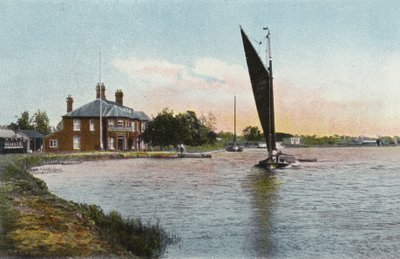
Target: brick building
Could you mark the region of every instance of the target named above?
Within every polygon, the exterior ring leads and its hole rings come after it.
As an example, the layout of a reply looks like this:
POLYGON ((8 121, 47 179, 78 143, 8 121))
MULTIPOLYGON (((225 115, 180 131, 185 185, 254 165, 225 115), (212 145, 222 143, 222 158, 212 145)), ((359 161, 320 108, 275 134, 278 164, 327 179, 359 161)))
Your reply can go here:
POLYGON ((142 140, 141 135, 144 130, 145 123, 151 119, 143 112, 137 111, 123 105, 123 91, 117 90, 115 94, 115 102, 107 100, 105 94, 105 88, 104 84, 97 84, 96 89, 96 99, 74 110, 73 107, 73 98, 69 95, 66 100, 67 104, 67 113, 62 117, 63 129, 46 136, 44 146, 45 152, 80 151, 91 151, 100 150, 100 127, 102 130, 103 150, 143 150, 145 146, 142 140), (102 111, 102 125, 100 126, 100 108, 102 111))

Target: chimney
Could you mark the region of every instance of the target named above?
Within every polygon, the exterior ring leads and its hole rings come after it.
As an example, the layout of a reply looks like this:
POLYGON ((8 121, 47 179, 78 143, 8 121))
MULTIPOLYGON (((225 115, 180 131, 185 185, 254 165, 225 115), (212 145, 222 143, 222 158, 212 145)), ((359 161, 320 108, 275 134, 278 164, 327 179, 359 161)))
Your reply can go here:
POLYGON ((67 109, 67 113, 72 111, 73 109, 73 97, 72 99, 71 95, 68 95, 67 99, 66 97, 67 109))
POLYGON ((105 100, 106 99, 105 92, 105 87, 104 83, 101 83, 100 91, 101 99, 105 100))
POLYGON ((96 86, 96 99, 100 98, 100 85, 99 82, 96 86))
POLYGON ((122 90, 117 90, 115 93, 115 102, 120 105, 123 106, 123 94, 122 90))

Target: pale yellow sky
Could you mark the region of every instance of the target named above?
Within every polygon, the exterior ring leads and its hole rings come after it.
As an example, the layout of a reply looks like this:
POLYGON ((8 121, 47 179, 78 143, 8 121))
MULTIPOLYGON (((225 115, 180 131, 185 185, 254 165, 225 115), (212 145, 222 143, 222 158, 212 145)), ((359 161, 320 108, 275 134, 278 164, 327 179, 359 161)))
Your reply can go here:
MULTIPOLYGON (((217 130, 233 131, 233 97, 236 92, 237 99, 237 132, 241 132, 244 127, 251 125, 260 127, 247 69, 241 65, 228 64, 219 60, 211 58, 201 59, 191 66, 171 63, 165 60, 151 60, 132 58, 123 60, 118 59, 113 62, 115 66, 136 80, 140 79, 136 88, 147 96, 135 98, 130 90, 132 97, 128 95, 127 103, 146 111, 152 115, 156 115, 163 107, 168 107, 177 113, 193 109, 198 115, 212 112, 217 118, 217 130)), ((396 112, 385 114, 380 111, 394 108, 389 101, 375 96, 368 96, 372 91, 365 95, 361 92, 347 91, 336 93, 320 86, 301 85, 302 82, 296 84, 277 76, 274 81, 276 120, 277 131, 295 134, 314 135, 366 135, 370 136, 385 135, 397 135, 398 116, 396 112)), ((398 89, 392 88, 387 88, 395 93, 398 89)))
POLYGON ((108 98, 112 99, 117 88, 125 92, 125 104, 154 116, 166 106, 178 112, 193 110, 199 114, 213 112, 217 118, 219 130, 233 131, 233 96, 236 91, 238 103, 238 131, 249 125, 257 125, 258 121, 244 54, 239 25, 243 27, 252 43, 257 45, 261 58, 265 59, 265 26, 270 28, 275 82, 276 126, 278 131, 296 134, 339 135, 400 135, 400 47, 400 4, 396 1, 299 1, 229 1, 205 1, 136 1, 1 1, 0 54, 2 100, 0 104, 0 125, 7 125, 23 112, 28 111, 32 114, 39 109, 48 113, 52 125, 56 125, 65 113, 65 98, 71 94, 74 98, 74 108, 91 101, 95 97, 94 90, 99 78, 99 66, 101 62, 101 79, 106 85, 108 98), (99 51, 103 56, 99 63, 99 51))

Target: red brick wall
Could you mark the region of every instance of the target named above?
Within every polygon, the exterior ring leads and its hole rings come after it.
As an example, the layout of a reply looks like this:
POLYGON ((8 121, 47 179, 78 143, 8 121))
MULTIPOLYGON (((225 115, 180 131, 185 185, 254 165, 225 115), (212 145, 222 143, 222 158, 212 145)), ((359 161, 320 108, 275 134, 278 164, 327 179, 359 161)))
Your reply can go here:
MULTIPOLYGON (((99 118, 93 118, 95 126, 94 131, 90 131, 90 118, 84 118, 80 119, 80 131, 73 131, 73 118, 63 118, 63 129, 59 131, 49 135, 45 139, 44 148, 45 152, 69 152, 76 151, 74 152, 85 151, 95 151, 100 149, 99 130, 99 118), (73 150, 73 136, 80 136, 80 150, 73 150), (57 139, 58 143, 58 148, 50 148, 50 140, 57 139)), ((122 136, 125 137, 125 146, 129 151, 135 138, 136 143, 140 143, 141 128, 140 122, 137 121, 135 132, 108 132, 108 124, 106 119, 103 119, 103 145, 104 149, 109 149, 108 144, 108 137, 114 137, 115 150, 118 150, 118 137, 122 136)), ((137 145, 134 149, 139 150, 143 148, 137 145)), ((117 120, 115 120, 115 126, 117 126, 117 120)), ((126 120, 124 118, 124 126, 126 120)))

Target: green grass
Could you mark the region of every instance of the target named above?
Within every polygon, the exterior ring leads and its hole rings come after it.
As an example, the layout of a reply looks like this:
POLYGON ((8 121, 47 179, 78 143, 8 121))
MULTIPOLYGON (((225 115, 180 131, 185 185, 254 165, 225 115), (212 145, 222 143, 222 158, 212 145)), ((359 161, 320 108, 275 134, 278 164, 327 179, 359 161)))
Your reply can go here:
POLYGON ((226 147, 225 143, 223 141, 219 141, 214 144, 207 144, 200 146, 187 146, 185 147, 187 152, 207 152, 219 150, 227 148, 226 147))
POLYGON ((135 255, 142 257, 158 257, 164 252, 167 246, 176 242, 180 239, 174 235, 168 234, 158 223, 154 224, 143 224, 141 219, 126 219, 122 218, 121 214, 115 211, 111 211, 109 214, 105 214, 101 208, 95 205, 84 205, 80 205, 87 214, 95 223, 98 226, 102 229, 102 233, 110 237, 118 244, 120 244, 129 251, 134 251, 135 255))
MULTIPOLYGON (((165 250, 167 246, 178 241, 177 237, 168 233, 158 224, 143 224, 140 219, 125 219, 116 211, 106 215, 97 205, 90 205, 78 204, 61 199, 49 192, 45 183, 27 172, 28 168, 53 160, 68 160, 80 158, 85 160, 104 159, 104 154, 72 154, 46 155, 26 155, 4 156, 0 157, 0 218, 1 222, 0 235, 1 240, 0 249, 0 255, 18 256, 73 257, 109 256, 128 257, 138 256, 143 257, 160 257, 165 250)), ((107 158, 114 158, 114 154, 106 154, 107 158)), ((125 158, 118 154, 117 158, 125 158)))

